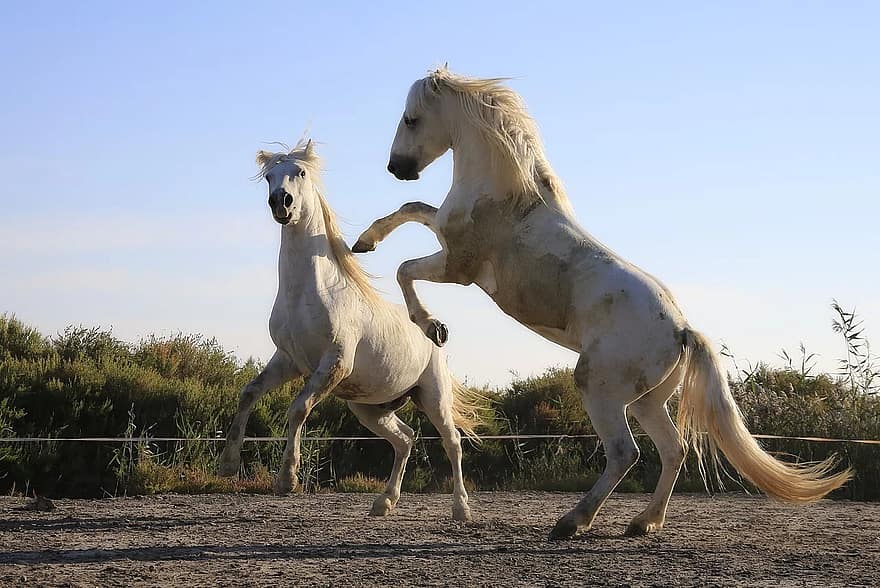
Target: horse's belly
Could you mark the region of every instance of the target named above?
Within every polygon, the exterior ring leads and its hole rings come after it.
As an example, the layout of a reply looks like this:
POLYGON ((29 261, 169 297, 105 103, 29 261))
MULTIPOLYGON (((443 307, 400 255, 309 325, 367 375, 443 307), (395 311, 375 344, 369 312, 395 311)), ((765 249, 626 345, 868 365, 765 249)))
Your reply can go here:
POLYGON ((417 384, 428 366, 434 348, 421 331, 411 323, 403 309, 396 309, 381 325, 378 321, 371 322, 371 328, 363 334, 357 346, 351 375, 339 385, 338 396, 347 400, 368 404, 382 404, 398 399, 417 384))
POLYGON ((559 345, 576 352, 580 352, 580 338, 570 330, 566 329, 561 329, 549 328, 536 325, 524 325, 529 329, 547 339, 559 345))
POLYGON ((377 363, 366 358, 356 359, 352 374, 338 385, 333 394, 345 400, 366 404, 383 404, 398 399, 417 384, 418 376, 412 366, 393 366, 377 363))

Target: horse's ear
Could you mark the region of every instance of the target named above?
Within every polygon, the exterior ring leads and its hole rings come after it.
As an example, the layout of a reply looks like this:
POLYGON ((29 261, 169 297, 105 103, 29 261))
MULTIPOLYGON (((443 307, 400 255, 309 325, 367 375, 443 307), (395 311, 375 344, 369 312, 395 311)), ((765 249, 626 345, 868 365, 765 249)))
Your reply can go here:
POLYGON ((271 159, 274 153, 264 150, 259 150, 256 155, 256 162, 259 167, 264 167, 271 159))
POLYGON ((314 147, 313 140, 309 139, 304 149, 306 157, 310 157, 314 155, 314 147))

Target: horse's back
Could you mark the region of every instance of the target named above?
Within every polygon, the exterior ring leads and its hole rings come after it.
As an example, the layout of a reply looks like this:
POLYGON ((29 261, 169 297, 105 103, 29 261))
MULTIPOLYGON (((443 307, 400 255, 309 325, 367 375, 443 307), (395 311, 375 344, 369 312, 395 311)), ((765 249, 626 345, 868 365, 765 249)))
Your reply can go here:
MULTIPOLYGON (((584 230, 570 214, 542 204, 524 214, 518 215, 486 201, 473 206, 472 223, 484 227, 474 233, 491 237, 481 243, 477 281, 503 311, 534 331, 565 347, 598 356, 608 355, 617 363, 636 362, 660 365, 659 371, 665 372, 665 365, 674 363, 678 349, 676 342, 687 323, 669 291, 659 280, 623 259, 584 230)), ((447 238, 449 250, 453 252, 460 243, 447 238)), ((466 248, 476 246, 471 236, 464 244, 466 248)), ((459 252, 457 257, 470 259, 469 252, 459 252)))

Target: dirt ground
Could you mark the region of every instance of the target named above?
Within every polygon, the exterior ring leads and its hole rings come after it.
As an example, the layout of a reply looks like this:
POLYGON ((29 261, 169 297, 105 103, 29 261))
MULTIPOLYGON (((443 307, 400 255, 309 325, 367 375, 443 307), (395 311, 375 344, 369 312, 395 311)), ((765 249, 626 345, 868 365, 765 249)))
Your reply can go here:
POLYGON ((394 513, 383 520, 367 516, 372 496, 355 494, 295 495, 287 498, 244 495, 165 496, 98 500, 57 500, 54 512, 22 511, 22 498, 0 497, 0 586, 314 586, 825 586, 877 586, 880 581, 880 503, 830 502, 803 507, 781 505, 764 498, 732 494, 719 497, 673 495, 666 527, 659 535, 637 538, 622 537, 627 521, 647 502, 647 495, 613 495, 590 532, 568 541, 550 542, 545 538, 555 520, 578 500, 574 494, 534 492, 472 493, 473 523, 453 523, 449 495, 404 495, 394 513))

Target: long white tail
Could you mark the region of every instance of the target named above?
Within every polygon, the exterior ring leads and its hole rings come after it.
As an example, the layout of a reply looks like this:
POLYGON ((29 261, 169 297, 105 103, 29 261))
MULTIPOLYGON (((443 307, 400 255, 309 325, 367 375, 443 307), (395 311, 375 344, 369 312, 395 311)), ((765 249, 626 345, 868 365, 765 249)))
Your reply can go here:
POLYGON ((452 407, 454 423, 465 435, 476 442, 480 442, 480 438, 475 429, 481 425, 485 424, 485 414, 488 409, 488 399, 473 389, 466 386, 453 378, 453 402, 452 407))
POLYGON ((846 483, 852 476, 851 468, 831 474, 837 463, 833 457, 819 463, 805 464, 793 464, 779 461, 764 451, 745 426, 741 413, 731 393, 720 359, 704 336, 697 332, 688 329, 684 360, 688 362, 680 400, 677 422, 681 438, 694 447, 702 468, 707 455, 718 463, 718 448, 738 472, 769 496, 786 502, 803 503, 815 501, 846 483), (705 451, 708 440, 708 452, 705 451))

